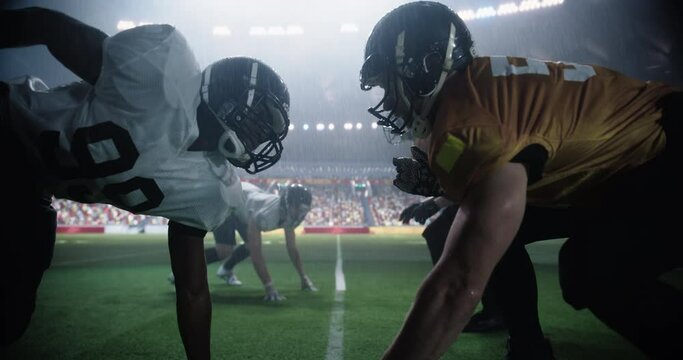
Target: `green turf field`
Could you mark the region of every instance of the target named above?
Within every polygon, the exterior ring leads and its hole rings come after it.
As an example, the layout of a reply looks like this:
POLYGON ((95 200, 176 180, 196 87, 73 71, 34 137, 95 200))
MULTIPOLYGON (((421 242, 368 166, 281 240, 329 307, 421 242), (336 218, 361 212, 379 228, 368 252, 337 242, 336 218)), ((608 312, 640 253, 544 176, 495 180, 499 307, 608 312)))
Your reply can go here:
MULTIPOLYGON (((396 333, 422 279, 430 268, 427 249, 421 238, 413 236, 378 236, 342 235, 340 241, 347 290, 342 301, 335 304, 335 266, 337 255, 336 235, 322 236, 304 235, 297 238, 307 272, 321 290, 317 293, 302 293, 299 289, 299 279, 287 256, 283 239, 265 234, 264 249, 270 271, 278 288, 288 299, 284 304, 270 305, 262 302, 262 287, 248 261, 238 266, 236 272, 244 283, 243 287, 227 287, 215 275, 217 264, 209 266, 209 279, 213 299, 212 354, 214 359, 326 359, 333 307, 345 313, 335 329, 343 332, 343 355, 331 358, 361 360, 378 358, 396 333)), ((165 236, 141 235, 79 235, 59 236, 52 267, 45 276, 39 292, 37 308, 28 331, 18 343, 0 353, 1 359, 182 359, 184 354, 176 324, 174 291, 166 279, 170 270, 165 236)), ((636 350, 586 311, 576 312, 562 301, 557 279, 556 255, 561 242, 554 240, 528 246, 537 270, 541 319, 546 333, 551 338, 557 359, 645 359, 636 350)), ((463 334, 443 359, 499 359, 504 355, 505 332, 483 335, 463 334)), ((207 246, 214 242, 208 236, 207 246)))

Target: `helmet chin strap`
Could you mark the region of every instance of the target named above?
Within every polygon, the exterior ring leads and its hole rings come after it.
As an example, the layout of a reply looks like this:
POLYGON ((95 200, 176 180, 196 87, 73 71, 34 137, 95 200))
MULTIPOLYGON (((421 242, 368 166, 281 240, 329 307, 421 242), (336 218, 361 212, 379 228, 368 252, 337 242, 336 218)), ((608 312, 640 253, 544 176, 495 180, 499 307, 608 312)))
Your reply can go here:
POLYGON ((243 143, 239 139, 234 131, 226 127, 224 132, 221 136, 218 141, 218 149, 221 154, 225 157, 230 159, 243 160, 249 160, 248 156, 246 156, 246 150, 243 143), (234 146, 225 146, 229 142, 234 146), (234 149, 234 151, 229 151, 230 148, 234 149))
MULTIPOLYGON (((429 122, 422 118, 417 112, 413 111, 414 107, 411 101, 407 96, 404 87, 403 81, 396 81, 396 89, 398 93, 400 101, 403 103, 406 108, 410 109, 411 123, 410 130, 416 138, 421 138, 428 136, 431 129, 429 122)), ((405 57, 405 31, 401 31, 398 36, 395 51, 396 62, 398 66, 403 64, 405 57)))
MULTIPOLYGON (((455 45, 456 30, 455 25, 451 22, 447 48, 444 55, 444 60, 439 79, 433 90, 425 96, 420 97, 426 99, 420 111, 411 111, 411 116, 412 120, 410 130, 416 138, 424 138, 430 135, 431 130, 431 126, 427 118, 430 112, 438 94, 443 86, 453 64, 453 52, 455 45)), ((399 34, 397 39, 396 52, 397 65, 402 64, 405 56, 404 52, 405 34, 405 30, 399 34)), ((402 81, 397 81, 397 89, 401 99, 405 104, 409 104, 413 103, 407 97, 404 90, 402 81)))
MULTIPOLYGON (((224 130, 218 141, 217 147, 219 152, 226 158, 241 161, 245 161, 250 160, 243 142, 239 138, 234 130, 230 129, 218 116, 214 111, 209 104, 209 88, 211 76, 212 64, 204 70, 203 75, 202 84, 200 90, 202 100, 215 118, 215 120, 224 130), (229 142, 233 146, 226 146, 229 142), (228 150, 233 148, 233 151, 228 150)), ((255 61, 251 66, 250 83, 250 89, 248 94, 247 105, 251 106, 254 96, 254 89, 257 79, 258 69, 258 65, 255 61)))
POLYGON ((423 138, 429 135, 430 129, 430 125, 427 118, 436 99, 453 65, 453 52, 455 45, 456 29, 454 24, 450 22, 450 29, 448 43, 446 51, 444 55, 444 60, 439 79, 435 87, 428 95, 419 115, 414 115, 414 120, 411 127, 416 137, 423 138))

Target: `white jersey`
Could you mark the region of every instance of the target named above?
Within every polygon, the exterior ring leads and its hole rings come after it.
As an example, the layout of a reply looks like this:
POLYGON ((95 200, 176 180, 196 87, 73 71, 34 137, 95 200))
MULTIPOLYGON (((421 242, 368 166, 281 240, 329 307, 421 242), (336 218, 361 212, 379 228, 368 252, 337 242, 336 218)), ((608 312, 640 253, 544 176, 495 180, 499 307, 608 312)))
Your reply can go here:
POLYGON ((121 32, 105 40, 101 73, 96 84, 76 83, 50 90, 37 78, 26 78, 10 83, 10 98, 12 116, 29 146, 33 146, 41 160, 47 189, 56 197, 89 203, 106 203, 137 213, 160 216, 196 228, 211 230, 218 226, 236 209, 244 208, 244 200, 240 182, 232 166, 219 153, 186 151, 198 136, 196 117, 201 79, 201 71, 183 36, 170 25, 148 25, 121 32))
POLYGON ((247 182, 242 182, 242 188, 245 194, 246 208, 248 214, 254 218, 258 227, 262 231, 270 231, 280 228, 293 229, 300 225, 303 219, 293 219, 287 216, 287 211, 283 205, 281 196, 267 192, 257 186, 247 182))

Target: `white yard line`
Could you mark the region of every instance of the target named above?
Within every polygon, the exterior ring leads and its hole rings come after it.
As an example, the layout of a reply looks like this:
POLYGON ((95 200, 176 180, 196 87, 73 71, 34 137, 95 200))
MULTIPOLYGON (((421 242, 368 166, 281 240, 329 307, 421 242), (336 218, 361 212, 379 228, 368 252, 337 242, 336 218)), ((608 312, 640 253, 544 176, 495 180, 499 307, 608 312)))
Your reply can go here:
POLYGON ((343 326, 344 308, 344 297, 346 289, 346 284, 342 264, 342 257, 340 241, 340 235, 337 235, 336 241, 337 249, 337 258, 335 272, 335 279, 336 281, 334 302, 331 315, 328 343, 325 360, 343 360, 343 346, 344 330, 343 326))
POLYGON ((94 263, 111 260, 116 260, 121 259, 130 258, 152 254, 161 253, 165 251, 159 251, 158 250, 154 251, 142 252, 130 254, 126 254, 114 256, 103 257, 84 259, 71 261, 55 262, 51 263, 51 267, 66 266, 86 264, 90 263, 94 263))

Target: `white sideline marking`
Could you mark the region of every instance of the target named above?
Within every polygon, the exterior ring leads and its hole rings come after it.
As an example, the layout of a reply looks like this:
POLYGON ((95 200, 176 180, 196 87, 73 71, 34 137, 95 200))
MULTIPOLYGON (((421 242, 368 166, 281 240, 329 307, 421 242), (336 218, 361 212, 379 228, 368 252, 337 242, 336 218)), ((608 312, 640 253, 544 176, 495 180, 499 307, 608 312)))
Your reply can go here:
POLYGON ((346 286, 345 279, 342 266, 342 256, 340 242, 340 235, 337 235, 336 243, 337 247, 337 258, 335 270, 336 288, 336 292, 343 292, 346 290, 346 286))
POLYGON ((343 326, 344 304, 344 296, 346 289, 345 279, 342 267, 342 256, 340 242, 340 235, 337 235, 336 243, 337 247, 337 258, 335 272, 336 288, 334 302, 331 315, 328 343, 325 359, 328 360, 343 360, 343 335, 344 330, 343 326))
POLYGON ((130 254, 126 254, 114 256, 94 258, 88 259, 69 261, 59 262, 55 262, 51 264, 51 267, 62 266, 78 265, 82 264, 93 263, 104 261, 122 259, 135 257, 152 254, 161 253, 164 251, 149 251, 147 252, 143 252, 130 254))

